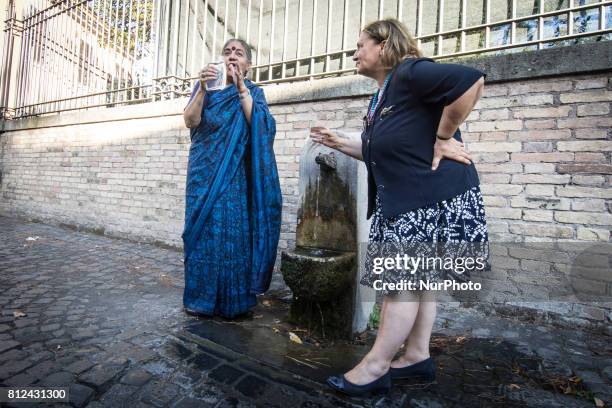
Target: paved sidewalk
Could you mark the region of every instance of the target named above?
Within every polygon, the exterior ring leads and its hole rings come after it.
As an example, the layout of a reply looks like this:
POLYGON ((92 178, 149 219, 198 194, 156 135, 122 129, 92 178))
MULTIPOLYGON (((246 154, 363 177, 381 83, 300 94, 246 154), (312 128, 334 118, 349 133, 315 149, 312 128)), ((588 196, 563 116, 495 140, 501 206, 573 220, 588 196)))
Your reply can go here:
POLYGON ((282 321, 288 304, 275 298, 262 299, 253 318, 230 322, 219 319, 198 319, 182 313, 182 253, 172 250, 0 216, 0 386, 69 386, 72 406, 105 407, 310 407, 359 406, 400 407, 477 406, 592 407, 596 397, 611 404, 612 351, 609 337, 579 331, 532 325, 499 318, 488 318, 469 310, 441 313, 432 345, 441 371, 437 383, 428 385, 400 384, 388 395, 365 399, 348 399, 333 393, 322 383, 327 374, 348 368, 367 350, 371 335, 361 344, 316 344, 309 340, 300 345, 288 340, 288 331, 302 332, 282 321))

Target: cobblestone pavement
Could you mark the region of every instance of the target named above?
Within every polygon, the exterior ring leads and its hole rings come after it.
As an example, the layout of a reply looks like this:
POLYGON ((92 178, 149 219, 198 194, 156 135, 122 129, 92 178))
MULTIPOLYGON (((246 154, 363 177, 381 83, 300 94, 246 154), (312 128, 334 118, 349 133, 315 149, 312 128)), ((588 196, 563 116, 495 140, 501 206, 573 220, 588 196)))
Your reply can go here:
MULTIPOLYGON (((365 352, 367 345, 335 345, 319 352, 312 344, 297 345, 288 341, 282 326, 283 303, 272 299, 260 303, 254 317, 237 322, 189 317, 182 312, 182 253, 168 249, 0 216, 0 386, 70 387, 70 405, 80 407, 307 407, 358 406, 401 407, 483 406, 594 407, 594 397, 611 403, 612 354, 609 338, 593 333, 540 326, 498 318, 486 318, 473 311, 441 312, 432 345, 440 371, 437 383, 425 385, 405 384, 396 386, 389 395, 363 399, 348 399, 331 392, 321 381, 328 373, 347 368, 365 352), (332 355, 343 358, 342 363, 311 365, 303 361, 317 361, 312 351, 323 359, 332 355), (270 330, 275 323, 282 331, 270 330)), ((28 403, 13 404, 21 408, 28 403)))

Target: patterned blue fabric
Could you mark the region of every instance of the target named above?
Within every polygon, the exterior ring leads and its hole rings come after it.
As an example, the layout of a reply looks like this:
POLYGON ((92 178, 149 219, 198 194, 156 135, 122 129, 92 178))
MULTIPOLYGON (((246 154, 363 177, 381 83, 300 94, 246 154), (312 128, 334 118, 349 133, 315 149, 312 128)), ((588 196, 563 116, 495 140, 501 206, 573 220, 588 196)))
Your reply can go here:
MULTIPOLYGON (((378 195, 370 229, 368 250, 366 256, 364 273, 360 281, 361 285, 374 286, 374 281, 379 280, 386 282, 399 282, 403 280, 415 282, 419 280, 437 281, 446 278, 462 279, 456 275, 446 276, 440 269, 419 269, 414 275, 403 269, 397 270, 393 269, 385 270, 382 274, 373 273, 373 257, 387 257, 396 255, 400 249, 408 253, 412 256, 423 257, 442 256, 439 252, 444 244, 432 245, 432 243, 449 243, 453 244, 470 243, 483 243, 472 246, 466 251, 477 249, 480 257, 488 258, 488 235, 483 198, 479 187, 473 187, 464 193, 432 205, 428 205, 393 217, 384 218, 378 195)), ((474 255, 465 253, 447 253, 462 249, 462 245, 450 245, 445 255, 456 257, 474 255)))
POLYGON ((188 309, 204 314, 232 317, 243 313, 256 304, 256 294, 265 292, 269 287, 275 260, 281 221, 281 192, 273 149, 275 122, 268 109, 263 91, 251 82, 245 80, 254 101, 250 126, 246 120, 235 85, 219 91, 206 93, 201 122, 197 128, 192 127, 186 186, 185 224, 183 233, 185 273, 184 305, 188 309))

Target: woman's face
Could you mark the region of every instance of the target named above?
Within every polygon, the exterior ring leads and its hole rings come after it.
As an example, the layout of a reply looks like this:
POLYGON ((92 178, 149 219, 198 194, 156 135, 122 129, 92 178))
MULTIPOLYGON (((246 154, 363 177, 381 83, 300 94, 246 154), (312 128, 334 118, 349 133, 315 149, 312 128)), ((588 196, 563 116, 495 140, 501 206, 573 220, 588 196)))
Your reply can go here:
POLYGON ((247 55, 246 51, 240 42, 232 41, 227 45, 223 51, 223 55, 224 59, 227 69, 227 81, 232 82, 233 80, 230 67, 232 65, 239 67, 243 75, 245 76, 251 64, 247 61, 247 55))
POLYGON ((373 77, 374 74, 384 69, 381 59, 381 53, 385 42, 378 43, 365 32, 361 32, 357 44, 357 49, 353 55, 353 59, 356 63, 357 73, 368 77, 373 77))

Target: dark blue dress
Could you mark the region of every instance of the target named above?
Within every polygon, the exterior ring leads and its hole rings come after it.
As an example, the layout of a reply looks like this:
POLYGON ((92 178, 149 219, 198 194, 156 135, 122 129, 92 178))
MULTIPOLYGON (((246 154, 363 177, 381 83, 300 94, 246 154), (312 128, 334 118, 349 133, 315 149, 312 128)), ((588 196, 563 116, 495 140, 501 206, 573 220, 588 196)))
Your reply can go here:
POLYGON ((219 91, 206 93, 201 122, 198 127, 192 129, 186 185, 185 227, 182 235, 185 254, 185 286, 183 302, 186 308, 202 314, 230 317, 245 313, 256 304, 256 295, 268 289, 273 269, 280 230, 281 194, 273 148, 275 122, 268 109, 263 92, 249 81, 245 81, 253 98, 252 124, 247 123, 235 85, 219 91))

